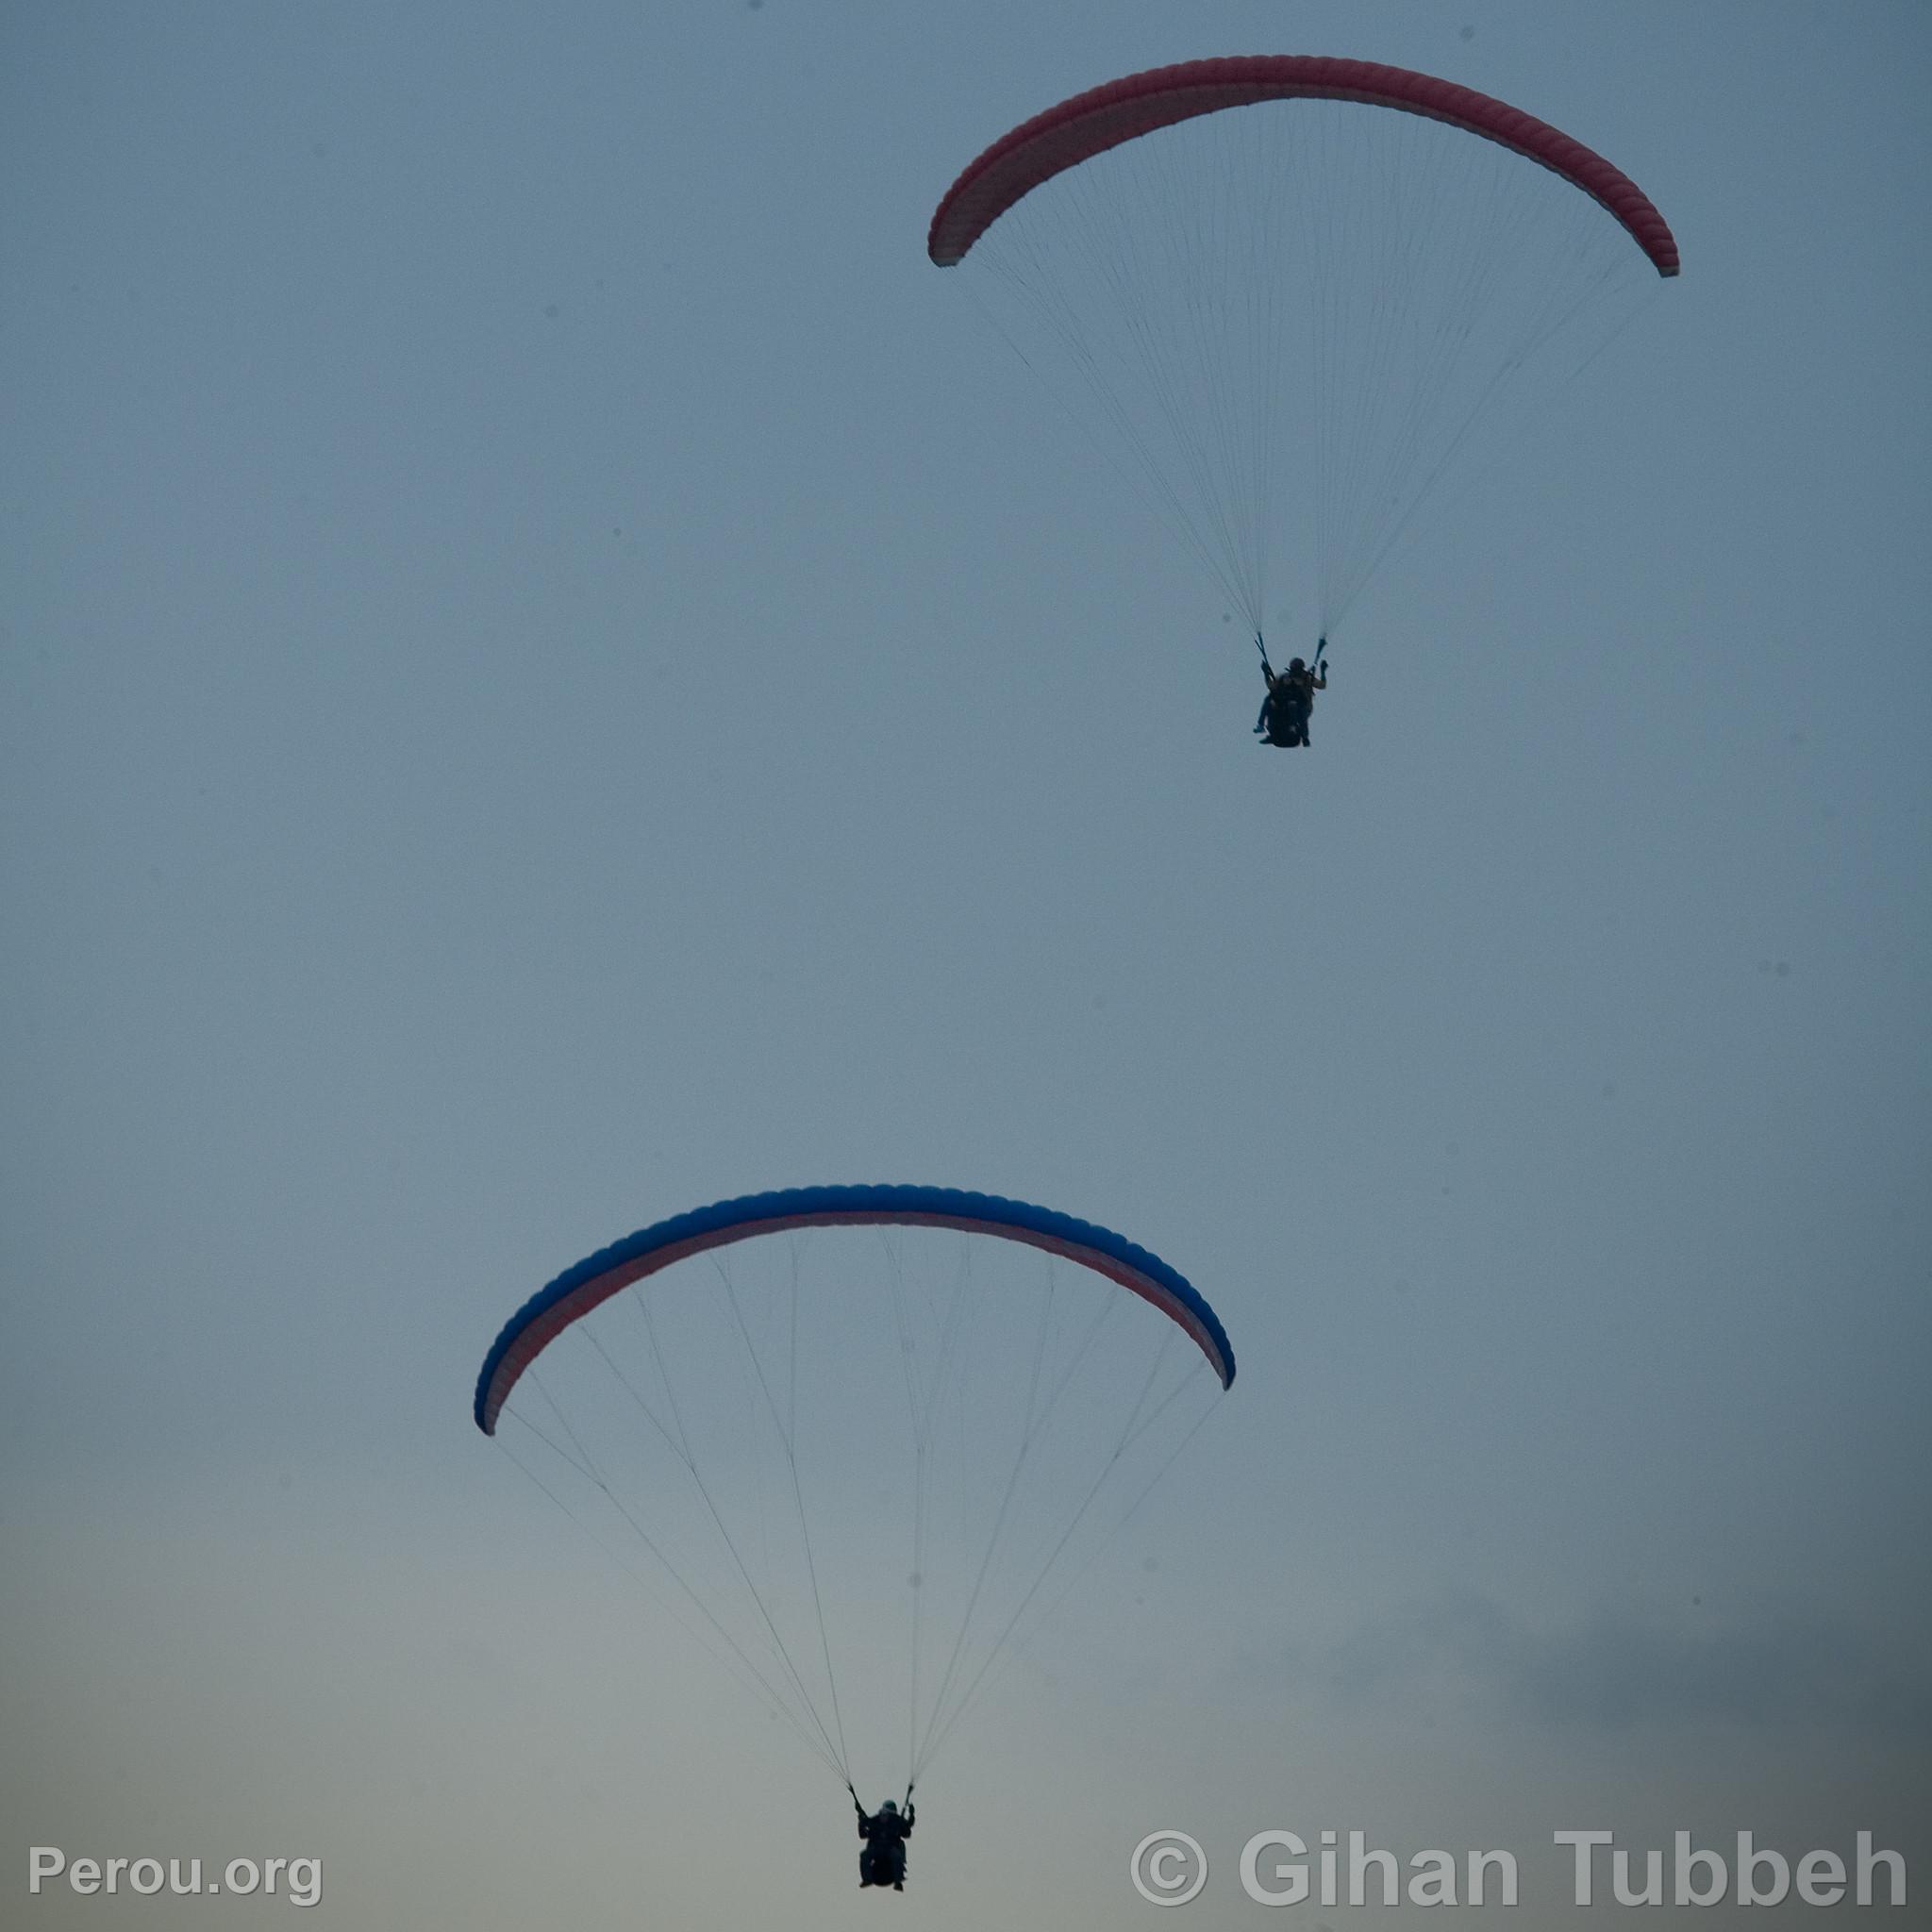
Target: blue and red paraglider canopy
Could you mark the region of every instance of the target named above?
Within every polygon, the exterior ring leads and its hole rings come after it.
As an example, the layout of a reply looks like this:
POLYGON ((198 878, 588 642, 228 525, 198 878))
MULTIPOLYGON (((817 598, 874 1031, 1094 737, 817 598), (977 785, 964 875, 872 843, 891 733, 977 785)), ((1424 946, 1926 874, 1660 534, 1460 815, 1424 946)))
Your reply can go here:
POLYGON ((944 1188, 883 1185, 848 1185, 783 1190, 728 1200, 659 1222, 581 1260, 539 1291, 506 1325, 487 1356, 477 1384, 473 1413, 484 1433, 493 1433, 501 1410, 524 1371, 556 1336, 626 1287, 690 1256, 758 1237, 808 1227, 890 1225, 950 1228, 1013 1241, 1056 1254, 1107 1276, 1168 1316, 1197 1344, 1225 1389, 1235 1379, 1234 1357, 1224 1330, 1209 1305, 1175 1269, 1121 1235, 1058 1211, 992 1195, 944 1188))

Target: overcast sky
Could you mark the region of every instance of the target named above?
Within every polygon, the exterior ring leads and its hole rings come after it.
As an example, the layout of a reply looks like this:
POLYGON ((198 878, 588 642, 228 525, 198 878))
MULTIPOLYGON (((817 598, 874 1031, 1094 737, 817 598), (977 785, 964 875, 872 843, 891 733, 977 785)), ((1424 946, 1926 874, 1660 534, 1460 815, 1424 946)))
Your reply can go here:
POLYGON ((1555 1829, 1852 1852, 1861 1827, 1911 1859, 1914 1909, 1932 1893, 1932 1544, 1929 637, 1932 507, 1932 18, 1921 5, 1064 0, 1059 5, 12 5, 0 26, 0 1278, 12 1334, 0 1369, 0 1914, 25 1925, 284 1924, 286 1904, 25 1896, 28 1846, 93 1857, 322 1857, 325 1923, 349 1927, 844 1925, 857 1875, 845 1795, 475 1430, 471 1386, 502 1321, 561 1267, 631 1229, 726 1195, 817 1181, 922 1181, 1012 1194, 1116 1227, 1181 1268, 1226 1322, 1241 1376, 1095 1580, 962 1726, 923 1793, 906 1924, 1098 1928, 1145 1921, 1126 1856, 1158 1826, 1200 1837, 1215 1869, 1186 1924, 1253 1924, 1234 1871, 1251 1832, 1361 1828, 1393 1852, 1507 1846, 1523 1860, 1524 1932, 1576 1924, 1555 1829), (1355 616, 1307 755, 1254 748, 1255 658, 1214 589, 924 253, 932 205, 970 157, 1024 116, 1117 74, 1211 53, 1342 53, 1441 74, 1529 109, 1611 156, 1671 218, 1686 266, 1497 475, 1450 497, 1355 616))

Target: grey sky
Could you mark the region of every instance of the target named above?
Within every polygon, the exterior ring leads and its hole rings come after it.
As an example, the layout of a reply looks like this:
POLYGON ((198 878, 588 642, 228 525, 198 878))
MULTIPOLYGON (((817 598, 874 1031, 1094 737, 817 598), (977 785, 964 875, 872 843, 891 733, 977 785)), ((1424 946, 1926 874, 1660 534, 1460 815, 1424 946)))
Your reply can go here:
MULTIPOLYGON (((638 1225, 730 1193, 824 1180, 922 1180, 1017 1194, 1116 1226, 1180 1266, 1226 1320, 1242 1374, 1097 1585, 962 1731, 925 1796, 908 1924, 1113 1925, 1135 1915, 1126 1852, 1157 1825, 1194 1831, 1217 1866, 1191 1925, 1251 1921, 1232 1871, 1250 1831, 1363 1827, 1394 1850, 1507 1844, 1524 1860, 1524 1931, 1574 1923, 1550 1831, 1605 1824, 1638 1847, 1746 1829, 1795 1855, 1871 1828, 1932 1889, 1928 1763, 1928 827, 1932 19, 1916 5, 1077 4, 837 8, 15 6, 0 28, 0 1260, 13 1340, 0 1372, 0 1807, 12 1895, 27 1854, 324 1857, 326 1924, 365 1926, 843 1924, 853 1878, 844 1796, 548 1509, 468 1421, 475 1368, 506 1315, 567 1262, 638 1225), (1454 496, 1354 617, 1307 758, 1253 750, 1254 657, 1211 589, 924 256, 930 208, 966 158, 1020 118, 1115 74, 1209 53, 1340 52, 1442 73, 1547 117, 1625 166, 1673 221, 1686 268, 1511 464, 1454 496)), ((56 1890, 6 1915, 77 1926, 114 1908, 56 1890)), ((124 1917, 201 1927, 215 1910, 156 1899, 124 1917)), ((219 1924, 279 1923, 289 1908, 225 1901, 219 1924)))

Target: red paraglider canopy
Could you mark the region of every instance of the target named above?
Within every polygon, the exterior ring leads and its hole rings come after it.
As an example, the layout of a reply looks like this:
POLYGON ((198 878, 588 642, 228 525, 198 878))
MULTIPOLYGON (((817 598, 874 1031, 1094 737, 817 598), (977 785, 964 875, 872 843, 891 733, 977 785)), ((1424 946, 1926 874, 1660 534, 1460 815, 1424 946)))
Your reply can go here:
POLYGON ((1306 56, 1257 56, 1199 60, 1132 75, 1078 94, 1011 130, 971 163, 942 198, 930 225, 927 253, 937 266, 956 265, 1000 215, 1050 177, 1140 135, 1224 108, 1294 97, 1349 100, 1396 108, 1453 125, 1524 155, 1592 195, 1626 229, 1663 276, 1676 275, 1680 264, 1675 241, 1659 212, 1628 177, 1600 156, 1547 124, 1469 88, 1410 71, 1346 58, 1306 56))

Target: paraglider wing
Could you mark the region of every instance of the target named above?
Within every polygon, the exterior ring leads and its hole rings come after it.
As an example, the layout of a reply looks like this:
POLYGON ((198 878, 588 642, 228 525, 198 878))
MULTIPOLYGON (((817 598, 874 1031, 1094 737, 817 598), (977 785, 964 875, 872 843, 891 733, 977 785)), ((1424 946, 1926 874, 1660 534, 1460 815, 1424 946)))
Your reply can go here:
POLYGON ((1330 640, 1449 476, 1495 457, 1588 367, 1680 262, 1676 241, 1654 204, 1610 161, 1542 120, 1461 85, 1396 67, 1337 58, 1284 55, 1206 59, 1129 75, 1081 93, 1011 129, 968 165, 939 203, 927 231, 929 259, 960 272, 962 290, 1147 499, 1259 638, 1290 622, 1330 640))
POLYGON ((929 225, 928 255, 937 266, 956 265, 999 216, 1045 180, 1128 140, 1202 115, 1270 100, 1303 98, 1343 100, 1404 110, 1450 124, 1515 150, 1574 183, 1614 214, 1664 277, 1679 273, 1677 245, 1662 216, 1630 179, 1602 157, 1547 124, 1472 89, 1408 70, 1347 58, 1303 56, 1261 56, 1204 59, 1132 75, 1076 95, 1011 130, 970 163, 942 199, 929 225))
POLYGON ((1185 1278, 1159 1258, 1119 1235, 1054 1210, 998 1197, 951 1189, 908 1186, 831 1186, 778 1191, 726 1201, 658 1223, 584 1259, 541 1291, 506 1324, 485 1360, 475 1397, 474 1418, 485 1434, 493 1434, 499 1414, 522 1373, 559 1333, 623 1289, 688 1257, 753 1238, 812 1226, 893 1225, 950 1228, 1008 1239, 1054 1253, 1108 1277, 1158 1308, 1191 1336, 1226 1389, 1234 1381, 1235 1362, 1224 1330, 1211 1308, 1185 1278))
POLYGON ((475 1385, 474 1419, 506 1456, 850 1790, 856 1767, 903 1754, 908 1798, 936 1752, 1140 1507, 1233 1382, 1234 1357, 1215 1313, 1182 1275, 1124 1237, 1054 1210, 990 1195, 931 1187, 845 1186, 787 1190, 729 1200, 659 1223, 584 1259, 530 1299, 495 1339, 475 1385))

